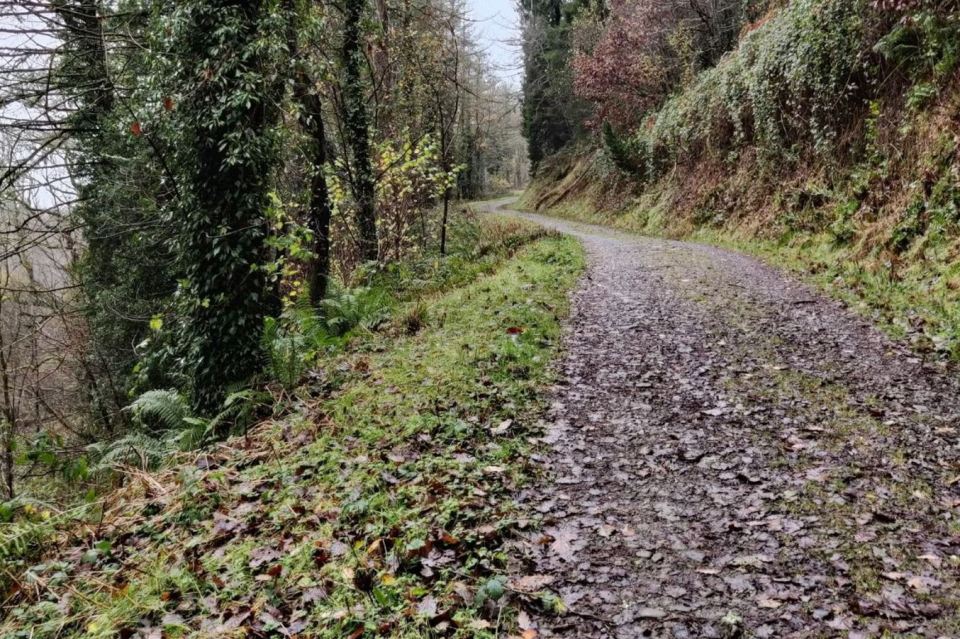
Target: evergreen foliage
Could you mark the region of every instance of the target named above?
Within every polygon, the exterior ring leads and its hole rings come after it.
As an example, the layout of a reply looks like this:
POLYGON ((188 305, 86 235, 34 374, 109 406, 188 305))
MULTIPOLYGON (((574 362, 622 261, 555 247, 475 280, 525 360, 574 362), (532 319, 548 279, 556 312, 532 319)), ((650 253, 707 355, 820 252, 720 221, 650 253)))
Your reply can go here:
POLYGON ((184 97, 177 109, 180 202, 173 210, 178 220, 177 256, 185 278, 179 295, 185 309, 179 344, 192 385, 192 401, 200 412, 211 412, 220 405, 229 387, 247 382, 261 367, 260 337, 265 317, 277 311, 276 293, 268 288, 264 266, 269 258, 265 215, 277 155, 275 130, 283 78, 272 64, 280 46, 283 24, 272 2, 260 1, 221 0, 214 2, 186 2, 176 12, 173 59, 180 61, 175 80, 184 97))
POLYGON ((101 16, 99 3, 92 0, 75 0, 56 3, 63 25, 60 33, 63 43, 56 59, 55 81, 76 105, 67 123, 73 133, 67 157, 78 198, 71 215, 83 232, 85 249, 77 262, 75 275, 81 283, 85 315, 89 323, 90 341, 84 364, 92 418, 101 430, 113 430, 124 422, 121 409, 125 403, 131 370, 138 358, 134 347, 147 335, 147 320, 162 309, 175 287, 176 275, 172 263, 169 227, 161 224, 158 203, 172 198, 171 184, 164 182, 156 153, 140 135, 132 135, 130 126, 141 126, 132 115, 142 107, 139 97, 120 92, 145 65, 141 48, 125 49, 115 64, 107 64, 107 30, 123 29, 132 40, 143 42, 150 20, 135 14, 101 16))
POLYGON ((573 95, 572 76, 570 69, 571 50, 570 29, 572 20, 579 5, 575 3, 569 6, 561 0, 536 0, 529 3, 520 1, 519 6, 524 33, 523 131, 528 143, 528 154, 533 172, 544 158, 555 153, 573 140, 579 131, 582 118, 581 106, 573 95))

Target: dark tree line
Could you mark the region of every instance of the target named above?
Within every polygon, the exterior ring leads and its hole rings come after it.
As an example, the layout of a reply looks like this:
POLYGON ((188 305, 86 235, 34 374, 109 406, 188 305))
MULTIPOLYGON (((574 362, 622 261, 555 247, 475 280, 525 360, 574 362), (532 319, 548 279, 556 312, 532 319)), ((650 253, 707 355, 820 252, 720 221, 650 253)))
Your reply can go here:
POLYGON ((232 391, 263 381, 270 354, 264 327, 272 321, 293 332, 292 309, 306 308, 323 322, 326 298, 412 249, 445 251, 453 197, 520 186, 526 172, 518 166, 511 119, 519 104, 509 90, 492 82, 481 52, 473 45, 463 3, 458 0, 257 0, 34 0, 0 3, 0 28, 11 44, 0 51, 0 280, 0 387, 2 467, 8 497, 16 493, 15 463, 22 478, 46 472, 82 473, 86 451, 145 426, 129 405, 141 393, 158 390, 180 393, 198 415, 214 416, 232 391))

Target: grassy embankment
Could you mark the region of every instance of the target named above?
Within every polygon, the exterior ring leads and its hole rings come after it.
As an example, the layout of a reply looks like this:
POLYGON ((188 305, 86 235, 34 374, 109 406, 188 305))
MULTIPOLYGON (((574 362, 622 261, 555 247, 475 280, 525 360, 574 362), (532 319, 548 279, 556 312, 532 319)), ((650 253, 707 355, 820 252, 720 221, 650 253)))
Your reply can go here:
POLYGON ((339 355, 320 362, 307 384, 289 395, 286 413, 166 471, 138 477, 105 522, 89 522, 60 534, 56 545, 50 540, 38 563, 16 575, 6 599, 0 631, 2 637, 316 636, 321 637, 494 637, 509 622, 502 541, 523 524, 510 495, 529 478, 541 393, 560 334, 560 320, 567 311, 567 294, 583 265, 579 244, 514 221, 495 220, 469 232, 474 249, 433 266, 431 279, 418 286, 434 292, 396 307, 385 327, 356 337, 339 355))

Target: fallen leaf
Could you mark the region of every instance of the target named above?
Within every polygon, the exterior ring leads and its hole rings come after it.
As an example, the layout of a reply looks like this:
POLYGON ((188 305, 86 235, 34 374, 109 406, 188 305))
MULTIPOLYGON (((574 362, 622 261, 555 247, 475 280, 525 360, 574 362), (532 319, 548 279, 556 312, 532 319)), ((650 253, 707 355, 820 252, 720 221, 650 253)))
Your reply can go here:
POLYGON ((932 554, 925 554, 918 557, 919 558, 927 561, 936 568, 939 568, 942 564, 942 558, 936 555, 932 554))
POLYGON ((526 611, 521 610, 518 615, 517 620, 517 624, 521 630, 525 630, 533 628, 533 623, 526 611))
POLYGON ((273 548, 265 547, 259 547, 261 548, 256 548, 250 552, 250 559, 248 564, 251 568, 256 569, 263 565, 274 561, 280 558, 280 553, 273 548))
POLYGON ((502 421, 498 426, 491 429, 491 433, 495 435, 500 435, 505 434, 513 423, 513 419, 507 419, 502 421))
POLYGON ((437 601, 432 595, 428 595, 418 603, 417 608, 418 614, 428 617, 432 617, 436 616, 437 610, 437 601))
POLYGON ((558 529, 552 534, 553 540, 550 546, 550 550, 565 561, 573 561, 575 550, 573 543, 577 538, 577 533, 573 528, 569 527, 558 529))
POLYGON ((643 607, 637 610, 634 617, 641 619, 660 619, 666 616, 667 612, 659 608, 643 607))
POLYGON ((941 582, 933 577, 917 576, 907 579, 907 586, 919 594, 929 594, 930 591, 940 586, 941 582))
POLYGON ((528 575, 509 581, 509 589, 526 594, 530 594, 538 592, 556 580, 553 576, 545 575, 528 575))

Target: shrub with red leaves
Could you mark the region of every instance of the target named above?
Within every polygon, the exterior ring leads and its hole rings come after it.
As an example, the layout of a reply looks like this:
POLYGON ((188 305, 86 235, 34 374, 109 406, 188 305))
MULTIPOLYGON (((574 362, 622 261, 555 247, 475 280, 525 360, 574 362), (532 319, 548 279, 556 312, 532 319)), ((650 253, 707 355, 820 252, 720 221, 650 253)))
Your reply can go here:
POLYGON ((695 71, 715 64, 722 54, 734 45, 744 18, 743 5, 739 0, 613 0, 608 18, 601 25, 601 31, 594 46, 577 51, 573 63, 575 91, 595 106, 593 126, 608 121, 618 128, 633 128, 639 123, 644 113, 661 102, 686 77, 691 77, 695 71))

